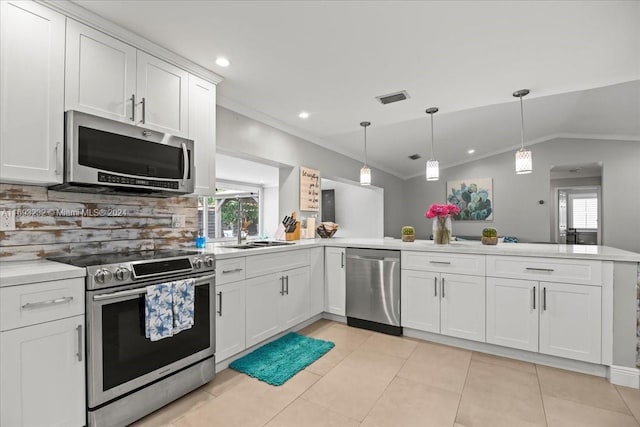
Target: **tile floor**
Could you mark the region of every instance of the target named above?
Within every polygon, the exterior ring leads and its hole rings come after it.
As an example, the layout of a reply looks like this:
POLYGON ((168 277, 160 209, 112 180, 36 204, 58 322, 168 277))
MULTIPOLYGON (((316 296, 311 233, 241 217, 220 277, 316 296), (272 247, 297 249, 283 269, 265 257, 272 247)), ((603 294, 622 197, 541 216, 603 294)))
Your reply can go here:
POLYGON ((138 427, 162 426, 177 427, 226 426, 309 427, 319 426, 346 427, 373 427, 446 426, 451 427, 588 426, 611 427, 640 426, 640 390, 610 385, 605 379, 402 337, 394 337, 351 327, 322 319, 299 332, 307 335, 333 341, 335 348, 280 387, 274 387, 229 369, 219 373, 213 381, 134 424, 138 427))

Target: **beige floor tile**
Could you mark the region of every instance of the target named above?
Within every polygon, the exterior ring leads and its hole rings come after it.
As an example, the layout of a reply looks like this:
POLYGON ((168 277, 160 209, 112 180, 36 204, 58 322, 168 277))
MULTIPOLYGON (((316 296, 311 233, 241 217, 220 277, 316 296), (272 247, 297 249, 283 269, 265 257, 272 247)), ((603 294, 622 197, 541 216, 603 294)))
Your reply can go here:
POLYGON ((548 427, 638 427, 638 424, 632 416, 615 411, 611 411, 549 396, 543 396, 544 403, 548 427))
POLYGON ((626 405, 613 385, 604 378, 538 365, 537 366, 538 375, 542 393, 545 396, 550 396, 596 407, 620 412, 630 414, 630 412, 626 405))
POLYGON ((352 353, 352 350, 348 350, 343 347, 334 347, 328 352, 310 365, 304 369, 308 371, 322 376, 326 375, 329 371, 339 364, 342 360, 352 353))
POLYGON ((269 422, 265 427, 299 427, 303 426, 308 427, 359 427, 359 422, 342 415, 302 398, 298 398, 269 422))
POLYGON ((406 359, 409 357, 417 345, 416 341, 395 336, 378 333, 373 333, 359 348, 359 350, 376 351, 381 353, 406 359))
POLYGON ((462 391, 471 357, 471 352, 466 350, 426 342, 422 342, 417 344, 416 348, 398 374, 398 376, 414 381, 460 394, 462 391))
POLYGON ((626 387, 620 386, 615 386, 625 402, 628 407, 638 422, 640 422, 640 390, 633 388, 626 387))
POLYGON ((352 351, 359 347, 374 333, 367 330, 351 327, 341 323, 333 322, 333 324, 326 328, 321 329, 313 337, 334 342, 336 348, 352 351))
POLYGON ((475 360, 507 367, 523 372, 531 373, 535 375, 537 374, 535 365, 531 363, 509 358, 478 352, 473 352, 472 356, 472 360, 475 360))
POLYGON ((527 400, 531 402, 535 401, 539 403, 541 408, 541 398, 540 389, 537 376, 534 374, 518 371, 505 366, 482 362, 472 359, 469 369, 463 394, 470 389, 480 392, 495 393, 504 395, 511 398, 527 400))
POLYGON ((450 392, 438 389, 402 378, 396 377, 387 388, 381 397, 362 423, 361 427, 393 427, 397 426, 408 427, 436 427, 445 426, 450 427, 455 419, 460 397, 457 393, 450 392))
POLYGON ((404 363, 404 359, 378 353, 358 350, 352 353, 309 389, 303 396, 306 399, 348 417, 361 421, 367 414, 404 363))
POLYGON ((253 426, 262 426, 297 398, 321 377, 305 371, 301 371, 283 385, 279 387, 272 386, 265 383, 249 377, 231 389, 202 406, 190 412, 175 422, 176 427, 203 427, 232 426, 236 427, 253 426))
POLYGON ((304 328, 297 331, 297 333, 308 336, 313 336, 323 329, 331 326, 337 322, 332 321, 327 319, 321 319, 309 325, 304 328))
POLYGON ((228 368, 217 373, 213 380, 201 388, 203 390, 215 396, 219 396, 230 389, 231 389, 241 382, 246 380, 246 375, 232 369, 228 368))
POLYGON ((198 408, 215 398, 211 395, 200 388, 152 413, 133 424, 134 427, 172 427, 173 423, 191 411, 198 408))

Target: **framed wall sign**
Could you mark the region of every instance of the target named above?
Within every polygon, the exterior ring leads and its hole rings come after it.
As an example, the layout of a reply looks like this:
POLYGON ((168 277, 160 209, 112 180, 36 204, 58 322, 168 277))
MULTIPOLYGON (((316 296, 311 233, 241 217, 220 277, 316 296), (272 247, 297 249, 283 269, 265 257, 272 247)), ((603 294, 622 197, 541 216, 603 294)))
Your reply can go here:
POLYGON ((492 178, 475 178, 463 180, 448 181, 446 186, 447 190, 447 203, 454 204, 460 209, 460 213, 452 217, 456 220, 475 221, 489 221, 493 220, 493 212, 494 208, 493 203, 492 178))
POLYGON ((300 167, 300 211, 319 211, 320 199, 320 175, 319 170, 304 167, 300 167))

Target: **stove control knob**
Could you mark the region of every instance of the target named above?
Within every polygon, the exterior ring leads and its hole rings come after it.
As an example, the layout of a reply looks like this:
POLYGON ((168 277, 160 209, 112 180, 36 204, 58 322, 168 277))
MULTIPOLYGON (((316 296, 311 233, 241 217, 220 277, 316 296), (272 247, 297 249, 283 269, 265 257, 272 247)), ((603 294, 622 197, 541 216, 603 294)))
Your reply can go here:
POLYGON ((95 273, 94 277, 96 281, 97 282, 101 284, 107 283, 112 280, 113 274, 109 270, 105 268, 101 268, 95 273))
POLYGON ((203 263, 202 259, 198 258, 196 258, 193 263, 194 267, 194 268, 198 269, 202 268, 203 264, 203 263))
POLYGON ((131 273, 129 269, 125 267, 118 267, 115 272, 115 276, 116 280, 120 281, 124 281, 128 279, 129 278, 131 273))
POLYGON ((206 257, 205 258, 205 263, 207 267, 213 267, 214 265, 214 258, 208 256, 206 257))

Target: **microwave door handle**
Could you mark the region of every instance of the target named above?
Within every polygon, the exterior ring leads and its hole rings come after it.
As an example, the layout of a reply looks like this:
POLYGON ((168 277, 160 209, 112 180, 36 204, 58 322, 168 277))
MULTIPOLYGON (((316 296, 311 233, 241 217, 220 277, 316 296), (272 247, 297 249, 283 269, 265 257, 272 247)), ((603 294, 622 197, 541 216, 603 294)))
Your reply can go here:
POLYGON ((185 143, 181 143, 183 155, 183 176, 181 184, 184 185, 184 181, 187 179, 189 166, 188 151, 185 143))

